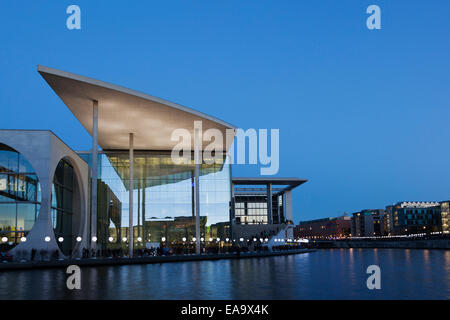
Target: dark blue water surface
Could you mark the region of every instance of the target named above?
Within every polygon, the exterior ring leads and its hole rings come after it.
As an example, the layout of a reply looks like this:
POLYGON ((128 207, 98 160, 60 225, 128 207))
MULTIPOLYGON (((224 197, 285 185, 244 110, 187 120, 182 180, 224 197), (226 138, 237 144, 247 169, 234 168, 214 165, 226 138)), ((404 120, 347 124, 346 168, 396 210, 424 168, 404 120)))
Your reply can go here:
POLYGON ((82 267, 82 290, 68 290, 66 286, 67 276, 64 269, 55 269, 28 271, 7 271, 0 273, 0 299, 450 299, 450 251, 438 250, 369 249, 327 249, 305 254, 262 258, 157 264, 102 267, 82 267), (368 290, 366 284, 367 277, 366 270, 368 265, 378 265, 381 269, 381 290, 368 290))

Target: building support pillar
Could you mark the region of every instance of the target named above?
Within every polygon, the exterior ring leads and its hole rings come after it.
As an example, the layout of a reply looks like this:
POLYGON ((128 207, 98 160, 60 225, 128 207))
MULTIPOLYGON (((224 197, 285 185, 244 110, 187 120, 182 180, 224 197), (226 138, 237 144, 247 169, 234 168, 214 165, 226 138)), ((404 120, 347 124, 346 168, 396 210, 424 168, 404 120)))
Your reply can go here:
MULTIPOLYGON (((232 182, 231 184, 231 201, 230 220, 230 227, 229 234, 227 235, 225 235, 225 237, 229 237, 232 239, 234 239, 234 235, 233 230, 234 230, 234 226, 236 223, 236 219, 235 214, 236 210, 235 203, 236 203, 235 196, 235 186, 232 182)), ((231 171, 231 167, 230 165, 230 169, 231 171)))
POLYGON ((129 244, 129 257, 133 256, 134 233, 133 226, 133 200, 134 178, 134 134, 130 132, 129 137, 129 240, 128 238, 129 244))
POLYGON ((280 224, 281 224, 282 220, 281 222, 281 217, 280 202, 280 197, 281 197, 283 196, 279 195, 277 197, 277 223, 280 224))
POLYGON ((195 128, 194 137, 194 166, 195 164, 194 181, 195 207, 196 227, 196 254, 201 254, 201 245, 200 222, 200 208, 199 185, 199 180, 200 150, 200 133, 198 128, 195 128))
POLYGON ((93 241, 93 238, 97 236, 97 194, 98 190, 97 186, 98 172, 98 113, 98 101, 93 99, 93 114, 92 137, 92 149, 91 154, 92 158, 91 164, 92 168, 91 174, 92 174, 91 178, 92 183, 91 188, 91 239, 89 240, 91 244, 91 248, 95 249, 97 243, 93 241))
POLYGON ((289 220, 293 222, 292 202, 292 192, 291 190, 287 190, 285 193, 285 202, 284 204, 286 208, 286 212, 285 219, 286 221, 289 220))
POLYGON ((268 184, 267 185, 267 208, 268 224, 273 224, 272 206, 272 184, 270 183, 268 184))

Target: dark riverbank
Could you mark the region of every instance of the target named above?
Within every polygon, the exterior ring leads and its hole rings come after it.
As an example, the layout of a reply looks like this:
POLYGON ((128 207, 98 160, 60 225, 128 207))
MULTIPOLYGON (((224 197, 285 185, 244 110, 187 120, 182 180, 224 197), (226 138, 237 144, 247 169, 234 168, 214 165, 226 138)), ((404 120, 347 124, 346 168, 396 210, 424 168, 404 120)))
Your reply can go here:
POLYGON ((87 266, 99 266, 120 265, 161 263, 170 262, 178 262, 197 261, 210 260, 233 259, 239 259, 263 257, 279 256, 306 253, 315 251, 312 249, 297 249, 293 250, 267 252, 241 252, 240 254, 232 253, 207 254, 199 255, 181 255, 159 256, 128 258, 101 258, 75 259, 54 261, 14 262, 0 263, 0 271, 12 270, 27 269, 52 268, 64 268, 70 265, 87 266))

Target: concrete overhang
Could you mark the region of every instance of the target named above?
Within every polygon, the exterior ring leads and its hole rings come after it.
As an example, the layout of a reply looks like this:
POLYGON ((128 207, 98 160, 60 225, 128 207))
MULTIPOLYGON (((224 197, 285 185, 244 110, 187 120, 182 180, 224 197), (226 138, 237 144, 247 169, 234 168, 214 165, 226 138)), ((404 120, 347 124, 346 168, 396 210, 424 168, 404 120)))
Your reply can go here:
MULTIPOLYGON (((93 111, 93 100, 98 101, 98 142, 100 147, 105 150, 127 150, 129 146, 129 133, 134 133, 134 149, 139 150, 171 150, 180 142, 171 140, 172 131, 181 128, 188 130, 191 135, 191 146, 194 147, 194 121, 202 121, 202 128, 203 132, 208 129, 217 129, 223 134, 223 141, 214 141, 216 151, 228 151, 233 139, 228 139, 228 145, 226 139, 226 129, 237 129, 233 125, 198 111, 146 94, 115 85, 90 78, 43 66, 38 66, 38 71, 48 84, 61 99, 92 137, 93 111)), ((208 141, 202 143, 202 149, 212 142, 208 141)))
POLYGON ((236 177, 231 180, 234 185, 265 185, 270 184, 275 185, 286 186, 283 191, 291 190, 302 184, 307 182, 308 180, 296 178, 280 178, 274 177, 270 178, 266 177, 236 177))

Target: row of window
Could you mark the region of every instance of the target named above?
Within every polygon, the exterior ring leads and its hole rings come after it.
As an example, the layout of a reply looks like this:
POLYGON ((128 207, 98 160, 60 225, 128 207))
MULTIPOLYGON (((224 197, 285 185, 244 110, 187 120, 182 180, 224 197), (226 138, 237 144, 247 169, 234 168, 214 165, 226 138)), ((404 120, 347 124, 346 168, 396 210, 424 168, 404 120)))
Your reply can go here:
POLYGON ((429 209, 417 209, 415 210, 406 210, 406 213, 409 214, 416 213, 414 214, 426 213, 430 214, 434 213, 435 210, 429 209))
POLYGON ((41 193, 40 186, 37 178, 35 174, 21 174, 13 173, 11 174, 0 174, 0 202, 28 201, 35 201, 40 202, 41 193))
POLYGON ((268 222, 267 216, 239 216, 241 217, 236 217, 236 223, 241 224, 267 224, 268 222))
POLYGON ((245 208, 245 205, 247 205, 247 208, 267 208, 267 202, 236 202, 235 204, 235 208, 245 208))
POLYGON ((437 224, 436 220, 404 220, 405 225, 435 225, 437 224))
POLYGON ((267 218, 267 209, 246 209, 248 210, 242 209, 236 209, 235 212, 235 216, 245 216, 249 215, 260 216, 266 216, 267 218))

